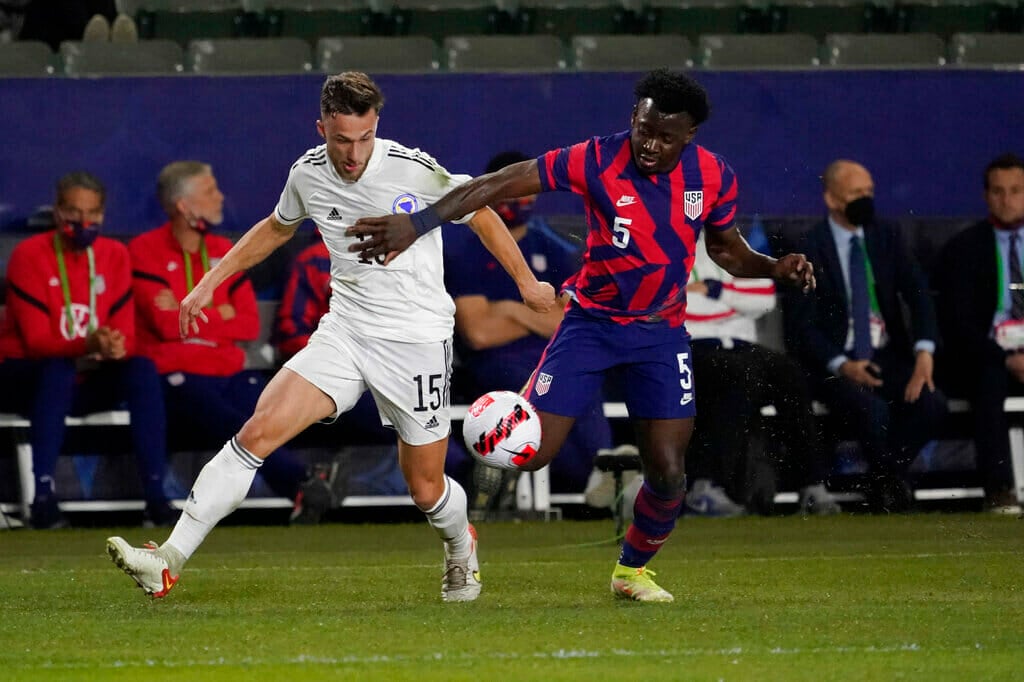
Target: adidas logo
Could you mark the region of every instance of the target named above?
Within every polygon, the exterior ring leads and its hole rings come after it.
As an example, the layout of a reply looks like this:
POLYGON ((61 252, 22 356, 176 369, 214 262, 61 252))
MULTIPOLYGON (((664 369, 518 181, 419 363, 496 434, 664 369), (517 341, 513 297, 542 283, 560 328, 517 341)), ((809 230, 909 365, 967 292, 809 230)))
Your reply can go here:
POLYGON ((424 426, 425 429, 434 429, 439 427, 439 423, 436 417, 436 415, 432 415, 430 419, 424 426))
POLYGON ((343 218, 341 214, 336 207, 332 207, 332 208, 327 217, 327 220, 342 220, 343 218))

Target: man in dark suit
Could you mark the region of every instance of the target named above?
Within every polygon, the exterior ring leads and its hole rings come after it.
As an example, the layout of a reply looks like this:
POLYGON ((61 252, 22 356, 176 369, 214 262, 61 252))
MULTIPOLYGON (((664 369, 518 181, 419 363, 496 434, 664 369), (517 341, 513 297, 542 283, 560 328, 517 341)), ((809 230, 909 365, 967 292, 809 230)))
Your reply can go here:
POLYGON ((933 384, 933 357, 936 335, 935 315, 922 271, 894 226, 874 219, 874 183, 868 170, 854 161, 838 160, 830 164, 822 177, 828 216, 808 232, 800 249, 814 265, 819 285, 809 295, 788 297, 784 311, 786 344, 796 354, 809 376, 817 397, 827 405, 841 437, 860 441, 862 452, 871 464, 869 500, 878 511, 905 511, 913 502, 905 477, 906 469, 933 433, 946 412, 946 401, 933 384), (909 331, 900 304, 910 311, 909 331))
POLYGON ((940 251, 933 279, 938 294, 937 309, 945 346, 943 357, 948 359, 946 369, 952 390, 970 400, 978 467, 983 477, 987 507, 993 511, 1009 513, 1020 512, 1018 497, 1013 491, 1008 426, 1003 407, 1007 395, 1024 395, 1024 279, 1021 275, 1021 260, 1024 250, 1024 160, 1012 154, 1005 154, 991 161, 984 173, 984 195, 989 211, 988 217, 953 237, 940 251))

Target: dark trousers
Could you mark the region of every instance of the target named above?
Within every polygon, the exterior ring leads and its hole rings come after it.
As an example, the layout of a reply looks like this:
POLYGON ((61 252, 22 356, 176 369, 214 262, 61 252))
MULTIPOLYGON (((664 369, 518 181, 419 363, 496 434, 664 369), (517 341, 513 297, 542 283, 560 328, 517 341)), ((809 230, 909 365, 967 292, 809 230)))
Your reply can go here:
MULTIPOLYGON (((220 448, 224 443, 234 437, 252 414, 266 382, 261 374, 255 371, 243 371, 227 377, 201 375, 177 372, 162 376, 169 422, 173 431, 187 434, 189 442, 197 442, 200 446, 220 448)), ((287 448, 280 448, 265 460, 258 472, 277 495, 293 499, 308 474, 306 464, 287 448)))
POLYGON ((873 389, 857 385, 841 377, 830 376, 820 379, 817 387, 820 399, 826 404, 830 412, 830 423, 836 427, 836 436, 860 442, 863 454, 869 462, 874 474, 902 476, 923 445, 937 436, 938 429, 948 412, 945 395, 937 389, 933 392, 924 387, 917 401, 909 403, 904 400, 903 394, 913 370, 912 357, 887 348, 875 350, 873 361, 882 369, 883 386, 873 389))
POLYGON ((134 357, 126 360, 100 362, 96 368, 78 371, 74 358, 9 359, 0 364, 0 380, 3 408, 23 414, 31 421, 30 440, 33 451, 33 465, 37 497, 52 495, 57 462, 66 434, 65 417, 113 409, 127 409, 131 418, 130 438, 143 486, 144 495, 148 503, 157 504, 164 502, 163 481, 167 464, 166 421, 159 377, 152 362, 148 358, 134 357))
POLYGON ((1004 402, 1007 397, 1024 395, 1024 386, 1012 376, 1006 368, 1004 356, 999 353, 992 353, 964 361, 948 356, 942 366, 946 367, 951 386, 956 395, 965 397, 971 404, 970 420, 977 457, 977 467, 987 494, 1010 490, 1014 487, 1008 431, 1009 426, 1004 409, 1004 402))
POLYGON ((790 357, 760 345, 740 342, 730 349, 723 348, 718 340, 692 340, 691 344, 698 411, 693 438, 688 451, 686 467, 689 480, 709 477, 734 497, 740 489, 750 435, 759 428, 763 428, 773 441, 784 446, 786 456, 776 463, 794 484, 801 487, 825 481, 831 462, 821 449, 808 385, 799 365, 790 357), (777 416, 765 419, 760 416, 760 408, 770 404, 776 408, 777 416))

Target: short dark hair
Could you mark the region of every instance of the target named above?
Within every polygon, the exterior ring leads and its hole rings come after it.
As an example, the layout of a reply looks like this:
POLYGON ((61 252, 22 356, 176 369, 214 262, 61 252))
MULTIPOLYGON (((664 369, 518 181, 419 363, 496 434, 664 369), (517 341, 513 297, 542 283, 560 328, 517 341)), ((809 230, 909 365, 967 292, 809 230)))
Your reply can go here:
POLYGON ((486 167, 485 173, 492 173, 513 164, 528 160, 530 158, 521 152, 516 150, 509 150, 500 153, 491 158, 486 167))
POLYGON ((105 207, 106 189, 102 182, 94 175, 85 171, 77 171, 66 174, 59 178, 56 184, 56 198, 59 204, 66 192, 74 188, 81 188, 92 191, 99 195, 100 199, 100 205, 105 207))
POLYGON ((990 173, 994 170, 1008 170, 1016 168, 1024 170, 1024 160, 1014 153, 1008 152, 995 158, 986 166, 983 177, 983 186, 986 191, 989 189, 989 179, 990 173))
POLYGON ((350 71, 328 77, 322 87, 320 108, 322 116, 328 117, 338 114, 364 116, 371 108, 379 113, 384 103, 383 94, 374 81, 365 73, 350 71))
POLYGON ((669 115, 684 112, 690 115, 696 126, 706 121, 710 113, 710 105, 706 91, 698 82, 683 73, 670 71, 666 69, 658 69, 648 73, 637 82, 634 92, 638 101, 650 98, 659 112, 669 115))

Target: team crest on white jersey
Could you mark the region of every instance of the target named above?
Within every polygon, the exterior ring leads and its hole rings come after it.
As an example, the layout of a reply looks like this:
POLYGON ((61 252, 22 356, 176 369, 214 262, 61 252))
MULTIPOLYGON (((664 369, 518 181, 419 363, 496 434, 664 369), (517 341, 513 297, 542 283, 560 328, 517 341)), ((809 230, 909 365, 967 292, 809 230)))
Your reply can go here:
POLYGON ((548 393, 551 384, 553 380, 553 376, 545 373, 540 373, 537 382, 535 389, 538 395, 542 396, 548 393))
POLYGON ((703 190, 697 190, 695 191, 684 191, 684 213, 689 219, 694 220, 700 217, 703 212, 703 190))
POLYGON ((394 214, 404 213, 405 214, 410 214, 416 212, 418 209, 418 199, 411 194, 406 193, 399 196, 395 199, 392 206, 392 210, 394 214))

